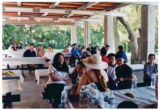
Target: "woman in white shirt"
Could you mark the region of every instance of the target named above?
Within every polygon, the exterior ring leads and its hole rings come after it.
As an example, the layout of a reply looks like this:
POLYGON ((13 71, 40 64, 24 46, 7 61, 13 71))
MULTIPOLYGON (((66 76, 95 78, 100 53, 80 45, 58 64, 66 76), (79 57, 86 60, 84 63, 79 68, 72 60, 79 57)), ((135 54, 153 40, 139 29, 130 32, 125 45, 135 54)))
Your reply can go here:
POLYGON ((54 62, 51 66, 50 64, 48 71, 49 75, 49 79, 47 83, 46 91, 45 91, 48 96, 49 94, 49 96, 51 99, 51 103, 53 108, 58 108, 59 102, 60 104, 61 94, 63 90, 65 85, 65 81, 68 80, 69 74, 68 75, 69 71, 68 67, 64 59, 64 55, 61 53, 57 53, 54 58, 54 62), (54 103, 53 101, 54 99, 54 103))

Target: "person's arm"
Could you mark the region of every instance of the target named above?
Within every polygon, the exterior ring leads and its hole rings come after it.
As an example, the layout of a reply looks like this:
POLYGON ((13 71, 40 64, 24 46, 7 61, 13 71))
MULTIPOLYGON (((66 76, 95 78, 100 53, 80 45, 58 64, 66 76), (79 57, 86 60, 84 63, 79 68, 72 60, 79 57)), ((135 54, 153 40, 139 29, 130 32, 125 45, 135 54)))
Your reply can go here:
POLYGON ((69 79, 69 74, 67 74, 64 78, 65 81, 69 79))
POLYGON ((49 75, 53 81, 59 81, 64 80, 64 78, 60 78, 55 76, 54 75, 53 73, 49 73, 49 75))
POLYGON ((46 51, 43 57, 44 60, 48 59, 47 54, 47 53, 46 51))
POLYGON ((149 76, 149 72, 148 67, 147 65, 149 64, 145 64, 144 67, 144 74, 145 76, 149 76))
POLYGON ((88 79, 87 75, 85 74, 84 73, 80 79, 80 80, 76 93, 77 94, 81 93, 80 92, 81 87, 87 83, 88 79))

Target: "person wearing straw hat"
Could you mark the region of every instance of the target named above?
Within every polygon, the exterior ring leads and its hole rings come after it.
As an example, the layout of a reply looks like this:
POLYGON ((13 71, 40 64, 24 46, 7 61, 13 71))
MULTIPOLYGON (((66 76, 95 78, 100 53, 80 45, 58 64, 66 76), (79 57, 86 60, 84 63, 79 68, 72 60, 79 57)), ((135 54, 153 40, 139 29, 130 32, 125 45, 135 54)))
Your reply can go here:
POLYGON ((88 68, 90 69, 86 71, 85 74, 83 74, 80 80, 77 91, 76 90, 76 94, 79 94, 80 92, 80 90, 82 86, 87 84, 93 82, 97 85, 98 90, 102 92, 102 91, 106 91, 107 87, 107 83, 108 79, 106 72, 103 70, 106 69, 108 66, 109 65, 105 62, 103 62, 101 56, 98 54, 94 54, 89 57, 86 57, 88 58, 82 60, 82 61, 87 68, 88 68))

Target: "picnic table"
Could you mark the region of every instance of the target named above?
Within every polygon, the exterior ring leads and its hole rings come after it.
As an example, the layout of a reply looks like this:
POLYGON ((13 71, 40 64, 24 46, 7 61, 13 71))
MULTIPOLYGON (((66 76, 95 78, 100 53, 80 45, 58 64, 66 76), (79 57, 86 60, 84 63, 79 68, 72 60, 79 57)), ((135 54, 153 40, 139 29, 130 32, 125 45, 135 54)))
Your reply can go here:
MULTIPOLYGON (((100 105, 96 104, 89 103, 84 101, 83 107, 82 106, 81 104, 80 106, 80 101, 74 101, 72 102, 68 101, 69 105, 68 103, 68 108, 104 108, 104 109, 107 108, 117 108, 118 104, 124 101, 131 101, 137 104, 139 108, 141 108, 147 105, 156 103, 157 101, 155 94, 155 88, 148 86, 144 87, 138 87, 133 91, 132 89, 128 89, 118 90, 113 91, 114 96, 114 100, 112 104, 110 104, 106 102, 102 105, 101 103, 100 105), (127 97, 129 96, 127 96, 123 94, 127 93, 129 92, 133 93, 135 97, 133 98, 127 97)), ((109 97, 111 96, 109 90, 110 92, 109 88, 108 91, 106 95, 109 97)))
MULTIPOLYGON (((2 76, 2 86, 3 102, 3 108, 10 107, 8 108, 12 108, 12 102, 15 102, 20 101, 20 94, 15 94, 13 95, 11 94, 13 91, 20 90, 22 91, 23 89, 24 91, 23 86, 24 79, 22 75, 22 71, 20 70, 13 70, 11 71, 15 73, 15 76, 2 76)), ((9 70, 5 70, 6 72, 9 70)))

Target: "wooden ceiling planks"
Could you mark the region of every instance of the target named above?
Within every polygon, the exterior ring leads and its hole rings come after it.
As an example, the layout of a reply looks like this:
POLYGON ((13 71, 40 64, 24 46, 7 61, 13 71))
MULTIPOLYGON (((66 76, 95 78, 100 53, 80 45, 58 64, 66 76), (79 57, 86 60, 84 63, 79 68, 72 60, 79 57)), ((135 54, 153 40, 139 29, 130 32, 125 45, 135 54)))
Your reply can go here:
MULTIPOLYGON (((74 9, 74 10, 78 9, 86 11, 88 10, 101 11, 107 10, 114 9, 114 7, 119 7, 117 6, 123 3, 106 2, 100 2, 94 3, 94 1, 91 5, 91 2, 59 2, 21 2, 21 5, 19 6, 18 3, 19 2, 4 2, 1 4, 5 7, 17 7, 17 6, 21 7, 37 7, 49 9, 51 8, 58 9, 66 9, 66 11, 74 9)), ((49 13, 31 12, 20 12, 20 14, 17 13, 19 12, 9 12, 3 11, 3 16, 21 16, 36 17, 43 17, 41 16, 48 18, 67 18, 71 19, 71 18, 75 19, 79 18, 82 19, 89 18, 90 16, 89 14, 77 13, 78 14, 73 13, 73 15, 70 11, 70 13, 63 13, 65 14, 59 13, 55 13, 47 12, 49 13), (44 15, 45 13, 45 17, 44 15)), ((46 19, 38 21, 33 19, 34 20, 24 20, 6 19, 6 22, 41 22, 45 23, 52 22, 52 23, 56 21, 53 20, 48 20, 46 19)), ((61 20, 59 20, 59 23, 73 23, 73 21, 61 20)))

